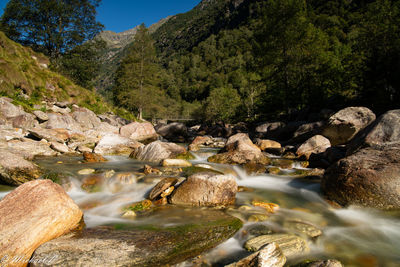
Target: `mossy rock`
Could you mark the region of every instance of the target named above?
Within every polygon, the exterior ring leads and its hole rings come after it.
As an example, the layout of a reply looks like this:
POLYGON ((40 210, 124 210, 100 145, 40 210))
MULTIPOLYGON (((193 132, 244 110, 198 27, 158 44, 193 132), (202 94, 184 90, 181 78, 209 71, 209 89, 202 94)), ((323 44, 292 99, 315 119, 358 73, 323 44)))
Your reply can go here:
POLYGON ((190 152, 185 152, 187 153, 182 153, 176 156, 175 159, 193 160, 195 159, 195 156, 190 152))
POLYGON ((48 179, 60 185, 61 185, 65 184, 69 182, 69 180, 66 174, 58 172, 48 171, 41 177, 44 179, 48 179))
MULTIPOLYGON (((196 256, 218 245, 233 236, 242 226, 242 222, 236 218, 216 210, 199 210, 191 212, 180 220, 181 224, 168 227, 151 225, 129 224, 97 227, 83 230, 79 235, 67 235, 47 242, 38 248, 33 256, 38 259, 45 258, 55 254, 60 255, 52 262, 52 266, 77 266, 84 258, 86 266, 98 266, 99 262, 104 266, 162 266, 175 264, 196 256), (186 223, 187 219, 194 217, 195 221, 186 223)), ((166 214, 173 211, 166 210, 166 214)))
POLYGON ((223 174, 223 173, 213 169, 204 168, 195 166, 190 166, 192 167, 188 167, 182 168, 183 172, 182 173, 183 176, 188 177, 194 174, 202 172, 210 172, 218 174, 223 174))
POLYGON ((152 201, 148 200, 142 200, 144 201, 137 202, 130 205, 124 208, 123 210, 126 211, 140 212, 145 211, 150 209, 152 205, 152 201))
POLYGON ((293 167, 294 161, 290 159, 274 159, 271 161, 271 165, 285 169, 291 169, 293 167))

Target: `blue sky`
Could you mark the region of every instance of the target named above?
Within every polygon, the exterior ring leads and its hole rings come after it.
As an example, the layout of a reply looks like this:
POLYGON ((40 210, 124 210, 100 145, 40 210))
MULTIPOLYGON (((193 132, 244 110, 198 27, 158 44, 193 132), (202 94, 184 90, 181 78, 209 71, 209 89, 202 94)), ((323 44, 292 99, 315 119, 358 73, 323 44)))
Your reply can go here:
MULTIPOLYGON (((142 23, 142 22, 149 26, 154 23, 167 16, 185 12, 190 10, 200 2, 200 0, 102 0, 102 4, 98 9, 98 21, 105 25, 105 29, 117 32, 121 32, 132 28, 142 23)), ((0 14, 2 14, 8 0, 0 0, 0 14)))

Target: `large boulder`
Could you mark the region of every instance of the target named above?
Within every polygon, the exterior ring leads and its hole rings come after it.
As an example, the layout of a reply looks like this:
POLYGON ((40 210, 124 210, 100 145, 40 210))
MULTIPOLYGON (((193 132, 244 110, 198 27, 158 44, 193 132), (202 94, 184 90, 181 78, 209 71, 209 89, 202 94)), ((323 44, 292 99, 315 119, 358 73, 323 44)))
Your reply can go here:
POLYGON ((154 141, 157 137, 157 134, 152 124, 148 122, 141 123, 137 122, 133 122, 131 123, 121 127, 120 130, 120 135, 124 137, 130 138, 134 140, 141 141, 149 140, 153 139, 154 141))
POLYGON ((378 147, 372 147, 363 149, 350 156, 340 160, 327 169, 321 183, 321 188, 324 194, 328 199, 345 206, 353 204, 384 209, 400 209, 400 144, 389 145, 378 147))
POLYGON ((305 123, 301 125, 297 128, 289 142, 293 144, 300 143, 302 143, 313 136, 320 134, 320 133, 326 123, 323 121, 316 121, 318 122, 306 123, 305 123))
POLYGON ((283 129, 286 125, 285 123, 281 122, 265 122, 265 123, 258 125, 255 129, 256 136, 260 138, 275 139, 279 138, 280 134, 281 134, 283 129))
POLYGON ((230 205, 234 204, 238 187, 235 178, 230 175, 222 175, 209 172, 200 172, 202 173, 197 173, 187 178, 174 192, 171 198, 171 203, 179 205, 202 206, 207 206, 230 205))
POLYGON ((157 226, 158 217, 153 219, 151 225, 143 225, 133 224, 124 226, 119 223, 118 228, 103 226, 83 230, 82 234, 75 236, 71 235, 58 238, 44 244, 37 249, 32 257, 39 261, 57 255, 56 259, 50 263, 31 264, 31 266, 60 266, 64 267, 89 266, 117 267, 122 266, 170 266, 196 256, 212 248, 230 238, 241 228, 242 224, 238 219, 216 210, 191 210, 185 211, 185 219, 178 215, 176 206, 173 211, 167 207, 155 213, 166 221, 175 218, 169 226, 165 225, 157 226))
POLYGON ((44 123, 44 128, 49 129, 66 129, 75 132, 82 132, 82 129, 80 124, 74 120, 72 116, 69 114, 65 114, 52 113, 48 114, 49 119, 48 121, 44 123))
POLYGON ((187 127, 182 123, 174 122, 173 123, 167 124, 158 125, 155 127, 157 134, 158 134, 163 137, 169 141, 174 142, 185 142, 186 139, 188 135, 188 131, 187 127))
POLYGON ((72 114, 72 116, 76 122, 78 122, 82 128, 90 129, 95 128, 99 126, 101 122, 100 120, 95 113, 90 110, 86 108, 77 108, 72 114))
POLYGON ((3 266, 26 266, 31 257, 32 253, 42 244, 50 240, 58 237, 78 227, 83 215, 81 210, 65 192, 60 185, 58 185, 49 180, 37 180, 23 184, 7 195, 0 202, 0 257, 3 266), (15 261, 16 256, 20 261, 15 261))
POLYGON ((14 154, 3 149, 0 153, 0 182, 11 185, 19 185, 26 182, 39 178, 42 173, 39 167, 31 162, 25 160, 22 156, 14 154))
POLYGON ((25 114, 25 113, 21 107, 18 107, 12 104, 11 101, 13 100, 3 97, 1 97, 0 100, 0 114, 6 118, 10 118, 15 117, 20 115, 25 114))
POLYGON ((306 141, 297 149, 296 154, 299 156, 303 156, 307 158, 305 159, 309 159, 310 155, 313 154, 317 154, 325 152, 331 145, 329 139, 328 139, 321 135, 317 135, 312 137, 306 141))
POLYGON ((358 133, 349 144, 347 154, 351 154, 359 149, 376 145, 382 145, 389 144, 400 143, 400 109, 389 111, 382 115, 376 120, 363 130, 358 133))
POLYGON ((34 115, 33 115, 29 113, 25 113, 9 119, 12 124, 13 127, 16 128, 31 128, 39 124, 34 115))
POLYGON ((333 146, 345 144, 349 141, 361 130, 367 126, 375 120, 376 116, 372 111, 365 107, 349 107, 339 111, 330 117, 327 124, 322 131, 322 135, 328 138, 333 146))
POLYGON ((140 143, 129 138, 123 137, 117 134, 106 134, 106 135, 102 137, 95 147, 93 152, 100 154, 107 155, 122 154, 127 155, 131 154, 134 150, 141 146, 143 146, 144 145, 140 143))
POLYGON ((228 140, 223 150, 219 153, 215 155, 208 158, 209 163, 210 162, 228 164, 243 164, 251 162, 254 163, 267 164, 269 163, 269 159, 250 139, 247 134, 243 133, 238 133, 238 134, 231 136, 228 140))
POLYGON ((159 141, 155 141, 145 146, 142 146, 133 151, 130 157, 138 159, 138 160, 155 162, 160 163, 163 159, 173 158, 180 154, 186 153, 188 151, 182 146, 178 145, 174 143, 163 142, 159 141))
POLYGON ((53 141, 62 143, 66 141, 71 137, 69 131, 65 129, 44 129, 39 127, 35 127, 35 128, 28 129, 29 135, 36 139, 40 139, 38 140, 44 139, 50 142, 54 142, 53 141))
POLYGON ((23 138, 20 140, 12 140, 8 142, 7 143, 7 149, 13 153, 22 157, 28 160, 32 160, 35 156, 53 156, 57 154, 54 150, 50 148, 50 143, 45 140, 37 141, 32 140, 27 138, 23 138))

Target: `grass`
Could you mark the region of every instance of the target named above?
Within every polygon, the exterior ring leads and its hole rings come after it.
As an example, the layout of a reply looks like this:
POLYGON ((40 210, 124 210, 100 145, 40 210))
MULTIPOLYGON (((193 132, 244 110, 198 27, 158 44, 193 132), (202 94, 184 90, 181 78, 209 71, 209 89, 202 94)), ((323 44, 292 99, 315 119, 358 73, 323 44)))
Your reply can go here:
POLYGON ((0 31, 0 95, 8 97, 12 99, 14 104, 22 106, 24 110, 30 112, 34 110, 34 105, 41 104, 42 101, 67 101, 89 109, 98 114, 109 112, 113 112, 119 116, 131 120, 135 120, 134 115, 125 110, 116 108, 101 97, 95 92, 79 86, 75 84, 65 77, 42 66, 43 64, 50 65, 49 59, 42 54, 35 52, 31 49, 14 42, 6 37, 4 33, 0 31), (28 98, 21 97, 28 94, 28 98))

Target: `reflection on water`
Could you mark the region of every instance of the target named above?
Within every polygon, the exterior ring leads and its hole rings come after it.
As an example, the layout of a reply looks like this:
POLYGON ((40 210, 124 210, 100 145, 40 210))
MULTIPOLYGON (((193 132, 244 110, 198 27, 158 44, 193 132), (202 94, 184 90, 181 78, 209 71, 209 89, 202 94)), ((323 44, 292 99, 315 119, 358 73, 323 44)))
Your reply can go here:
MULTIPOLYGON (((215 164, 208 164, 217 170, 236 174, 238 185, 253 189, 237 193, 237 206, 248 205, 254 200, 276 203, 281 207, 277 213, 270 216, 266 222, 248 222, 235 236, 208 253, 203 259, 218 266, 225 264, 248 254, 243 248, 243 244, 249 236, 245 229, 259 225, 267 226, 275 231, 288 232, 294 231, 285 227, 289 220, 306 222, 313 225, 322 230, 323 234, 315 240, 310 239, 309 244, 311 249, 310 254, 305 256, 306 259, 315 258, 319 259, 334 258, 341 260, 346 266, 400 266, 400 215, 362 208, 351 207, 346 209, 332 209, 320 196, 319 184, 311 181, 290 177, 267 175, 248 176, 241 168, 215 164)), ((121 217, 123 207, 131 203, 143 200, 151 189, 159 179, 147 180, 138 180, 132 183, 127 183, 117 190, 106 184, 97 192, 89 193, 81 189, 82 182, 88 175, 79 175, 78 171, 87 168, 94 169, 95 174, 104 176, 107 171, 112 170, 117 174, 123 172, 137 173, 145 163, 123 157, 107 157, 109 161, 105 163, 80 163, 81 157, 42 158, 37 161, 43 168, 65 174, 71 181, 68 193, 84 211, 86 225, 90 227, 109 224, 145 224, 161 226, 168 226, 181 223, 187 223, 194 220, 204 212, 202 209, 168 208, 161 208, 155 211, 148 216, 140 216, 133 220, 125 219, 121 217)), ((196 159, 192 163, 205 163, 206 154, 217 150, 195 152, 196 159)), ((0 186, 0 198, 4 197, 13 187, 0 186)), ((178 266, 190 266, 189 261, 178 266)))

